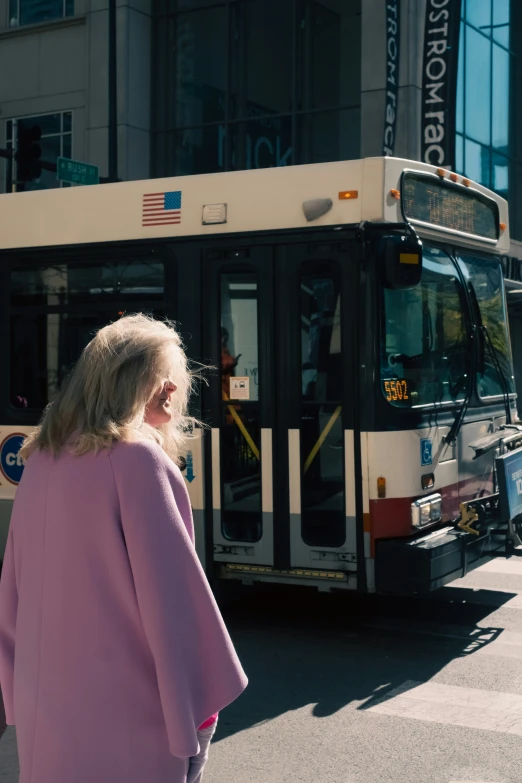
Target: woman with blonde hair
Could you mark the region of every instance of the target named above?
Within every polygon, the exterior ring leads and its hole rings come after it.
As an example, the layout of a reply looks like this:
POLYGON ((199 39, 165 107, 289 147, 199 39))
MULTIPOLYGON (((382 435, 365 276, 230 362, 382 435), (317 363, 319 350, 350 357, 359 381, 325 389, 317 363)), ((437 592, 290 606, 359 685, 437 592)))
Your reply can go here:
POLYGON ((183 477, 175 463, 183 447, 183 427, 192 380, 180 339, 172 325, 140 314, 124 317, 100 330, 86 347, 67 382, 45 412, 40 426, 25 442, 22 455, 27 462, 15 500, 0 585, 0 680, 8 725, 16 725, 21 783, 194 783, 200 780, 219 711, 237 698, 248 684, 194 549, 191 508, 183 477))

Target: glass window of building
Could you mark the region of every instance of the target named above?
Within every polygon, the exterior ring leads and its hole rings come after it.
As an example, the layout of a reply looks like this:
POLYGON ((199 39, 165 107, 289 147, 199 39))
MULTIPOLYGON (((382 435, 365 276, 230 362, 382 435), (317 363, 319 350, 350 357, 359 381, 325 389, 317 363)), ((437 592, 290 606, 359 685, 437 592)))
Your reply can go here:
POLYGON ((462 0, 457 99, 456 169, 470 178, 494 190, 511 202, 512 236, 522 236, 521 220, 515 208, 515 193, 522 189, 513 129, 517 103, 521 101, 516 86, 516 73, 520 66, 520 46, 517 37, 510 32, 518 28, 522 22, 521 6, 512 0, 462 0))
POLYGON ((14 27, 24 25, 43 23, 64 17, 74 15, 74 0, 9 0, 9 26, 14 27))
POLYGON ((71 158, 72 148, 72 111, 6 120, 6 148, 15 151, 13 163, 7 170, 5 192, 47 189, 68 186, 68 183, 62 183, 56 179, 56 161, 59 156, 71 158))
POLYGON ((153 118, 154 130, 153 172, 155 176, 182 175, 358 158, 360 150, 361 0, 166 0, 156 0, 154 21, 155 87, 153 118))

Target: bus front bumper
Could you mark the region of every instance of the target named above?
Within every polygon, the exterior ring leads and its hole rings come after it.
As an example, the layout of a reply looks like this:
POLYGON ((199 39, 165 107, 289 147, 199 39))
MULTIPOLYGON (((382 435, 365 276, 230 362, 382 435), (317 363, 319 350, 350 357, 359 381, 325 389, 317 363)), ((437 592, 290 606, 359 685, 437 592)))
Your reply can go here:
POLYGON ((376 592, 384 594, 411 595, 429 593, 461 577, 478 565, 480 560, 491 552, 491 536, 489 532, 477 536, 453 527, 447 527, 419 537, 402 539, 384 539, 376 541, 375 568, 376 592))

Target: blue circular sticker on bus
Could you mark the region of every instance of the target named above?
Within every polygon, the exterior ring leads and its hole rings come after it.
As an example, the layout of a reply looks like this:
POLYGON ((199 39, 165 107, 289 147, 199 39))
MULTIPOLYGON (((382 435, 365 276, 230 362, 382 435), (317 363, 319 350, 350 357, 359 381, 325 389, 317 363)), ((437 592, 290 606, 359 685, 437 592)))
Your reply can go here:
POLYGON ((18 433, 12 433, 6 437, 0 445, 0 470, 4 477, 11 483, 17 485, 20 481, 24 468, 24 464, 19 454, 20 449, 24 441, 26 436, 18 433))

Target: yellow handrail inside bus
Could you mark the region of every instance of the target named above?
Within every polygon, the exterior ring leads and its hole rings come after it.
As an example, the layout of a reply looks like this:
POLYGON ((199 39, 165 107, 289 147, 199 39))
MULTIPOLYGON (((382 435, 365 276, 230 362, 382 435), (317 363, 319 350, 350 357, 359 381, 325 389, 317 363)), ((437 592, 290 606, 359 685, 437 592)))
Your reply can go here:
MULTIPOLYGON (((340 414, 343 406, 337 406, 329 420, 325 426, 316 443, 312 449, 304 465, 304 473, 306 473, 310 467, 340 414)), ((249 446, 256 459, 260 462, 260 452, 236 410, 233 405, 228 405, 227 408, 249 446)), ((223 391, 223 397, 227 402, 230 398, 223 391)))
POLYGON ((304 473, 306 473, 311 465, 329 433, 340 414, 343 406, 338 406, 335 410, 325 426, 316 443, 312 449, 304 465, 304 473))
MULTIPOLYGON (((255 457, 260 461, 260 452, 236 410, 233 405, 228 405, 227 407, 232 417, 237 425, 255 457)), ((230 399, 223 390, 223 398, 227 401, 230 399)))

